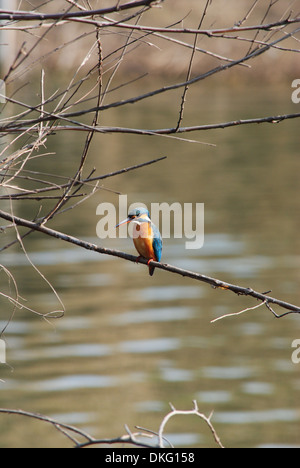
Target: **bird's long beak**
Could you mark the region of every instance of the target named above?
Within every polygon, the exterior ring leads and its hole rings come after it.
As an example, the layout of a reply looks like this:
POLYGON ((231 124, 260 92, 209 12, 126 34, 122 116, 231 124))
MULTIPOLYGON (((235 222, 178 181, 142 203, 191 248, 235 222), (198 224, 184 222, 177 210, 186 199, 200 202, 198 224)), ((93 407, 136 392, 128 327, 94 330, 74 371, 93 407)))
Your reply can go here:
POLYGON ((131 220, 132 222, 132 218, 127 218, 127 219, 121 222, 117 225, 116 224, 116 228, 117 228, 122 225, 124 224, 128 224, 131 220))

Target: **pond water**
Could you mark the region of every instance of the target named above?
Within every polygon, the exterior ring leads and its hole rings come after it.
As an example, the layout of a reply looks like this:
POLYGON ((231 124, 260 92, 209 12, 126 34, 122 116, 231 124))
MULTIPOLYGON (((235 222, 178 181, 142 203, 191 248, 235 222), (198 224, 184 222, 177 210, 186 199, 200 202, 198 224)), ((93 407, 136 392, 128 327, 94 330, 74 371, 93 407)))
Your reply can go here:
MULTIPOLYGON (((300 337, 300 316, 293 315, 277 320, 265 307, 212 323, 213 318, 256 305, 255 301, 159 270, 150 279, 146 267, 89 252, 34 233, 23 241, 29 257, 55 288, 66 308, 65 316, 56 320, 46 320, 27 310, 17 311, 5 332, 7 365, 0 366, 0 406, 38 412, 84 429, 97 438, 113 438, 125 433, 125 423, 133 430, 136 425, 155 431, 170 408, 169 401, 178 409, 193 409, 193 400, 197 400, 200 411, 208 415, 214 410, 213 423, 224 445, 228 447, 261 447, 300 446, 300 365, 292 362, 292 342, 300 337)), ((157 164, 106 180, 103 187, 127 195, 129 202, 205 203, 205 242, 201 250, 185 250, 185 239, 165 239, 162 261, 263 292, 271 290, 274 297, 300 305, 299 283, 300 273, 299 121, 290 121, 275 125, 245 126, 183 136, 216 145, 210 146, 163 137, 143 137, 123 135, 98 135, 93 142, 87 172, 95 166, 99 175, 162 156, 168 159, 157 164)), ((203 91, 201 86, 192 90, 186 108, 185 125, 224 122, 228 120, 298 112, 292 103, 290 81, 282 89, 247 88, 228 91, 219 86, 203 91)), ((118 195, 101 189, 88 201, 54 220, 49 226, 109 248, 135 253, 131 239, 101 239, 96 238, 97 206, 103 202, 112 202, 118 208, 118 195)), ((1 253, 0 263, 11 271, 28 306, 42 313, 58 309, 60 305, 51 289, 33 268, 18 246, 1 253)), ((72 444, 58 432, 44 423, 16 416, 0 415, 0 447, 63 447, 72 444)), ((102 123, 147 128, 169 127, 177 124, 178 95, 167 95, 131 108, 130 114, 122 108, 110 111, 102 123)), ((74 173, 84 144, 84 134, 70 133, 49 138, 47 149, 57 154, 44 162, 43 171, 65 174, 74 173)), ((178 447, 214 446, 212 435, 196 416, 177 416, 167 425, 166 436, 178 447)), ((6 301, 1 301, 1 329, 6 323, 11 311, 6 301)), ((30 215, 29 207, 17 202, 14 209, 16 215, 30 215)), ((1 283, 7 286, 7 276, 1 271, 1 283)), ((0 241, 5 244, 11 239, 9 234, 0 241)))

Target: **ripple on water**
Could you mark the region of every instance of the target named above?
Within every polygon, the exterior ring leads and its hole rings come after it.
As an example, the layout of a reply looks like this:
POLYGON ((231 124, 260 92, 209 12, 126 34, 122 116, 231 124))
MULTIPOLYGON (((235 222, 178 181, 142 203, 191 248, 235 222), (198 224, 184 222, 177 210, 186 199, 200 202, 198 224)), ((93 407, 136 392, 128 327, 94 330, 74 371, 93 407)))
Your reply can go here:
POLYGON ((42 391, 48 392, 65 391, 77 389, 98 388, 108 388, 117 386, 119 383, 119 378, 114 376, 100 375, 83 375, 72 375, 62 376, 57 378, 33 382, 28 383, 24 385, 24 390, 41 392, 42 391))
POLYGON ((133 290, 129 292, 130 298, 135 299, 146 302, 153 301, 171 301, 181 299, 185 299, 198 298, 204 296, 204 290, 199 286, 196 287, 192 286, 162 286, 153 288, 151 287, 140 290, 133 290))
POLYGON ((129 311, 118 315, 114 315, 112 320, 112 324, 118 325, 125 325, 134 323, 159 322, 171 322, 181 320, 185 320, 193 318, 195 316, 195 312, 193 308, 187 307, 166 307, 164 308, 151 308, 143 309, 135 311, 129 311))
POLYGON ((201 370, 205 377, 216 379, 221 379, 236 380, 248 378, 252 376, 254 371, 251 369, 244 366, 240 367, 236 366, 229 367, 231 366, 225 367, 212 366, 210 367, 205 367, 201 370))
POLYGON ((118 350, 122 352, 133 353, 155 353, 176 350, 180 348, 180 340, 173 338, 157 338, 159 339, 140 340, 136 340, 126 341, 121 343, 117 346, 118 350))
POLYGON ((243 383, 242 388, 242 390, 244 393, 256 395, 269 395, 273 393, 274 391, 274 385, 271 384, 266 382, 257 382, 253 381, 251 382, 247 382, 243 383))
POLYGON ((232 397, 232 396, 231 392, 223 390, 214 390, 210 391, 206 391, 198 392, 196 396, 197 401, 205 403, 226 403, 231 401, 232 397))
POLYGON ((299 421, 300 417, 299 410, 287 409, 281 409, 280 408, 276 409, 259 411, 237 411, 219 412, 214 415, 214 422, 228 424, 243 424, 256 423, 285 422, 292 422, 299 421))

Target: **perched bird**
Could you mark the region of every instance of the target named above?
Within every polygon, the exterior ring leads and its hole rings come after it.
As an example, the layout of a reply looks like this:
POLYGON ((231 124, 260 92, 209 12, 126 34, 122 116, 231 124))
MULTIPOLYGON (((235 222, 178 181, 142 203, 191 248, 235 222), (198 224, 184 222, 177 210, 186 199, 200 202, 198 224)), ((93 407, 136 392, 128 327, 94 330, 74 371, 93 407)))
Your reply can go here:
POLYGON ((152 261, 160 262, 162 253, 162 237, 157 227, 151 222, 149 211, 144 208, 138 208, 128 212, 128 218, 117 225, 116 228, 123 224, 134 223, 134 230, 133 241, 136 249, 141 257, 148 259, 149 273, 151 277, 154 273, 155 267, 150 265, 152 261))

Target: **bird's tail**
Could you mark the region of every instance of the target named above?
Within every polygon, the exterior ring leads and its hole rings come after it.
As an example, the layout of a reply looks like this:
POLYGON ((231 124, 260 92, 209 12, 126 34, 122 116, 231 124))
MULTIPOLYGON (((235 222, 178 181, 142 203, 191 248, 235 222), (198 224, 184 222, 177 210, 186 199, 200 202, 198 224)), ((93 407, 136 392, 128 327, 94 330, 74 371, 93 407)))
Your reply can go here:
POLYGON ((154 266, 149 265, 149 275, 152 276, 153 276, 155 268, 154 266))

